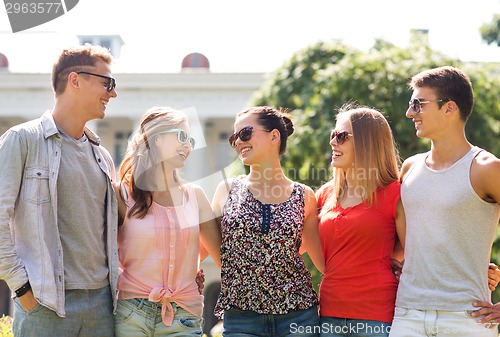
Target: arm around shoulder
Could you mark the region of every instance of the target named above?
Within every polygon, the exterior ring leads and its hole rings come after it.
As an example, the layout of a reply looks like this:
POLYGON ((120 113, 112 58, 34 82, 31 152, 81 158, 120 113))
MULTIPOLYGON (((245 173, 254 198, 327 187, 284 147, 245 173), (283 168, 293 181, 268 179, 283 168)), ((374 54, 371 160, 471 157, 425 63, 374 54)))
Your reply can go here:
POLYGON ((118 207, 119 223, 117 224, 121 225, 123 222, 125 218, 127 209, 126 201, 128 197, 128 193, 127 188, 122 182, 118 181, 113 184, 117 200, 118 207))
POLYGON ((401 198, 399 198, 397 202, 396 209, 396 217, 395 222, 396 226, 396 230, 398 238, 404 252, 406 233, 406 222, 405 213, 401 198))
POLYGON ((316 268, 322 273, 324 272, 324 260, 318 228, 319 221, 317 203, 315 195, 310 187, 306 187, 305 192, 305 214, 302 244, 302 248, 307 251, 316 268))
POLYGON ((205 256, 207 251, 219 268, 221 265, 220 256, 221 236, 220 229, 207 197, 201 186, 194 186, 199 209, 200 233, 200 251, 205 256))
POLYGON ((211 205, 216 217, 219 218, 221 217, 223 212, 223 208, 228 198, 232 183, 232 179, 227 179, 229 180, 224 180, 219 183, 214 194, 211 205))

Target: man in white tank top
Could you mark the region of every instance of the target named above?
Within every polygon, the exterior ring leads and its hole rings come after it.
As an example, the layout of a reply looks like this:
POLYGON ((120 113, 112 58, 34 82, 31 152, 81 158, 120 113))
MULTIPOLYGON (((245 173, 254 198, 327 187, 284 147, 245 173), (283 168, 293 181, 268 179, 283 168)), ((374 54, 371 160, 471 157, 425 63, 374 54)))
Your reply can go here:
POLYGON ((402 183, 401 196, 406 216, 405 262, 397 294, 395 315, 391 330, 390 337, 444 336, 498 336, 497 324, 500 320, 500 305, 491 304, 491 293, 488 287, 487 270, 500 212, 500 160, 492 154, 469 143, 465 135, 465 125, 473 106, 473 95, 471 83, 467 75, 455 68, 447 66, 421 72, 413 77, 409 84, 413 92, 406 116, 414 121, 417 137, 431 139, 431 151, 408 158, 403 164, 401 175, 402 183))

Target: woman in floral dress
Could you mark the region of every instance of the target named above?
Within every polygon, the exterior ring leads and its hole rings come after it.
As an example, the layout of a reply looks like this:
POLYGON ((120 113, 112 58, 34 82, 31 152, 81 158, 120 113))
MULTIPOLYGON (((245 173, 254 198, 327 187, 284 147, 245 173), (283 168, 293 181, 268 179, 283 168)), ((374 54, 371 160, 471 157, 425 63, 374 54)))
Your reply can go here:
POLYGON ((291 180, 284 173, 280 163, 280 157, 286 149, 287 138, 293 133, 293 124, 288 114, 274 107, 249 107, 238 114, 234 126, 235 133, 229 138, 229 142, 236 151, 243 164, 250 167, 250 174, 219 183, 212 205, 220 221, 222 237, 221 256, 221 275, 222 279, 221 292, 215 311, 217 316, 224 318, 224 336, 318 336, 319 323, 318 312, 318 297, 312 285, 311 276, 300 254, 307 252, 318 269, 323 273, 324 265, 318 231, 317 205, 314 193, 311 188, 291 180))

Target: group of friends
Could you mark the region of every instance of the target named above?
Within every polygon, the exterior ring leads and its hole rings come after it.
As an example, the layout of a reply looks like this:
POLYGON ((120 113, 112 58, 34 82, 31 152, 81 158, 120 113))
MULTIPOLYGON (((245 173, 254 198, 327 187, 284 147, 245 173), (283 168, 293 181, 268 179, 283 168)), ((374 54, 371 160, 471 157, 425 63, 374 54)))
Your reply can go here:
POLYGON ((19 337, 74 337, 201 336, 203 300, 197 280, 199 261, 210 255, 221 270, 221 290, 214 313, 224 321, 224 336, 377 336, 404 337, 435 336, 498 336, 500 305, 491 304, 490 296, 500 279, 500 271, 489 261, 500 213, 500 159, 467 141, 464 128, 473 107, 473 91, 469 77, 457 68, 446 66, 423 71, 412 77, 409 85, 413 92, 405 115, 414 123, 417 137, 430 139, 431 151, 410 157, 401 164, 390 124, 379 110, 350 103, 340 108, 330 134, 332 178, 317 191, 286 176, 280 162, 294 129, 291 115, 279 108, 264 106, 247 107, 237 114, 229 142, 250 173, 220 182, 211 203, 200 186, 184 182, 178 173, 196 145, 184 112, 167 107, 154 107, 145 112, 116 173, 111 156, 86 124, 90 120, 104 118, 108 102, 117 96, 115 80, 111 76, 112 57, 106 48, 88 45, 63 50, 55 64, 51 75, 56 104, 39 118, 10 128, 0 139, 0 178, 3 188, 0 198, 0 279, 6 280, 14 299, 14 336, 19 337), (322 275, 319 296, 313 287, 312 278, 301 255, 306 252, 322 275))

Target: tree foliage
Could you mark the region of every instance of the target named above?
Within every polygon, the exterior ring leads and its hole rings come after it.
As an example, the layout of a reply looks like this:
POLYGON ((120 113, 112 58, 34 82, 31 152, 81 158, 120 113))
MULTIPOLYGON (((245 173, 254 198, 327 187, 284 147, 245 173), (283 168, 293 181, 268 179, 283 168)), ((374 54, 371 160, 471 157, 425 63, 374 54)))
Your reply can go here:
POLYGON ((425 38, 417 35, 412 39, 413 44, 407 48, 400 48, 383 41, 377 41, 372 49, 367 52, 363 52, 336 41, 322 42, 309 46, 297 52, 281 67, 269 76, 265 83, 254 97, 253 105, 271 105, 288 109, 294 117, 295 133, 289 140, 287 152, 282 159, 282 163, 290 178, 303 182, 314 188, 318 187, 329 178, 331 151, 328 141, 329 133, 335 123, 334 117, 338 109, 345 103, 355 101, 360 104, 376 108, 385 114, 392 128, 403 159, 415 153, 429 150, 429 141, 416 138, 413 123, 405 117, 411 92, 407 87, 410 77, 423 70, 444 65, 451 65, 462 69, 468 73, 473 83, 476 101, 475 108, 466 128, 469 140, 474 144, 488 149, 500 156, 500 100, 500 73, 498 66, 483 64, 465 64, 432 50, 427 44, 425 38))
MULTIPOLYGON (((390 124, 403 160, 409 156, 429 149, 429 142, 416 137, 413 123, 405 117, 411 92, 408 88, 408 83, 411 77, 423 70, 445 65, 455 66, 465 71, 471 78, 475 95, 475 103, 474 110, 466 126, 466 132, 470 142, 500 156, 500 70, 498 65, 490 64, 465 64, 435 51, 430 48, 424 35, 415 32, 410 47, 400 48, 379 39, 368 52, 360 51, 335 40, 326 42, 319 42, 296 52, 284 65, 271 74, 253 99, 253 105, 270 105, 284 108, 290 111, 294 117, 295 133, 289 138, 287 152, 282 159, 283 167, 290 178, 304 183, 316 189, 329 179, 330 172, 331 150, 329 143, 329 133, 335 123, 334 117, 337 111, 344 103, 355 101, 360 104, 376 108, 385 114, 390 124)), ((319 274, 307 260, 316 285, 320 278, 319 274)), ((494 244, 493 257, 500 257, 500 241, 494 244)))
POLYGON ((500 14, 495 14, 491 22, 483 25, 481 26, 480 31, 482 39, 489 44, 496 43, 499 47, 500 45, 500 14))

